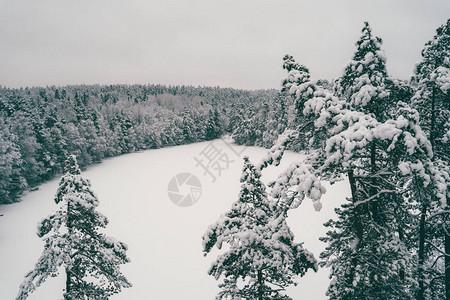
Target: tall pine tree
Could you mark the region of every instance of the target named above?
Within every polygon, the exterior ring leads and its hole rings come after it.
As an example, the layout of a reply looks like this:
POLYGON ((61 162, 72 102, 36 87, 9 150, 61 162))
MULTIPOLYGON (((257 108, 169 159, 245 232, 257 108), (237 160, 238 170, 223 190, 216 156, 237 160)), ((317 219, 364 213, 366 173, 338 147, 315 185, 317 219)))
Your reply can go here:
POLYGON ((203 245, 205 256, 215 246, 220 249, 224 243, 229 245, 229 250, 219 256, 207 272, 218 280, 222 275, 225 280, 219 285, 221 289, 216 299, 256 299, 260 300, 277 299, 292 299, 283 293, 286 287, 295 283, 294 278, 299 275, 303 276, 308 269, 318 270, 314 256, 300 245, 294 242, 294 236, 287 225, 285 212, 279 214, 274 201, 268 198, 265 185, 261 181, 261 172, 245 157, 241 181, 242 185, 238 200, 233 205, 230 211, 221 217, 215 224, 211 226, 203 237, 203 245))
POLYGON ((45 219, 38 225, 38 236, 43 238, 45 242, 44 250, 34 269, 27 274, 24 281, 21 285, 17 299, 23 300, 49 277, 57 276, 60 268, 64 268, 66 279, 66 285, 63 298, 67 300, 94 299, 105 299, 131 285, 119 269, 120 264, 128 263, 129 259, 126 255, 127 248, 125 244, 103 234, 98 229, 107 227, 108 222, 107 218, 95 210, 99 202, 91 187, 90 182, 82 177, 75 156, 71 155, 66 162, 66 173, 61 179, 55 199, 58 208, 56 212, 45 219))
MULTIPOLYGON (((323 143, 310 143, 315 149, 308 154, 303 162, 293 165, 279 176, 272 189, 272 196, 286 203, 288 207, 297 207, 306 195, 314 201, 316 208, 320 209, 320 198, 324 191, 319 184, 322 179, 332 182, 348 177, 352 197, 347 204, 338 210, 338 219, 327 223, 330 230, 324 240, 329 244, 322 256, 324 265, 331 267, 331 282, 328 293, 331 299, 407 299, 412 297, 415 285, 412 255, 415 251, 414 246, 408 239, 414 229, 411 225, 414 217, 411 213, 411 204, 412 179, 425 190, 437 192, 442 196, 442 177, 436 176, 436 169, 431 163, 432 151, 426 136, 418 125, 418 113, 405 103, 392 98, 388 86, 393 86, 392 81, 387 80, 383 53, 380 49, 381 39, 374 36, 366 22, 354 58, 335 87, 340 99, 333 96, 319 86, 311 82, 305 68, 297 68, 298 64, 289 56, 285 57, 285 65, 295 65, 289 71, 287 78, 283 80, 283 89, 295 96, 298 108, 312 125, 309 130, 312 137, 320 133, 323 137, 323 143), (304 184, 306 178, 309 184, 304 184)), ((291 135, 294 141, 301 135, 298 133, 291 135)))
POLYGON ((16 136, 12 134, 2 118, 0 116, 0 204, 11 203, 17 201, 23 188, 27 187, 27 180, 20 174, 24 164, 20 149, 16 142, 17 138, 16 136))
MULTIPOLYGON (((432 145, 434 156, 433 161, 437 168, 448 171, 450 158, 450 25, 450 18, 445 24, 439 27, 433 39, 426 43, 425 47, 422 51, 422 59, 417 65, 411 83, 418 89, 412 100, 412 105, 420 112, 421 120, 420 125, 425 131, 432 145)), ((441 206, 434 203, 438 200, 432 193, 422 194, 423 202, 421 210, 421 217, 419 235, 419 284, 418 299, 424 299, 430 294, 431 290, 439 290, 439 286, 445 286, 445 299, 450 299, 450 236, 448 232, 450 227, 449 214, 441 212, 441 206), (439 221, 434 216, 432 220, 428 219, 437 213, 441 217, 439 221), (444 245, 443 249, 434 247, 429 245, 444 245), (436 225, 441 228, 436 231, 436 225), (444 278, 444 282, 439 278, 444 278)), ((447 197, 445 210, 450 211, 447 197)), ((447 178, 447 190, 450 183, 447 178)))

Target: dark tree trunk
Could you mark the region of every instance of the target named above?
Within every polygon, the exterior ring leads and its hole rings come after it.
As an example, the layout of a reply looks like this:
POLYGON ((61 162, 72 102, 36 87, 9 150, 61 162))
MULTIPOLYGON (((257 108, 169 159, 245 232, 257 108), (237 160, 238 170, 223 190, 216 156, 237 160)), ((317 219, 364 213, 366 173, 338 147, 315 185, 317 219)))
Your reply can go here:
MULTIPOLYGON (((355 213, 355 228, 358 239, 362 240, 363 232, 363 228, 362 223, 360 217, 361 217, 359 211, 361 211, 355 205, 354 209, 355 213)), ((354 204, 358 201, 357 197, 357 193, 356 180, 355 181, 353 170, 350 169, 348 172, 349 183, 351 188, 352 200, 353 204, 354 204)))
POLYGON ((450 253, 450 236, 447 234, 445 234, 445 280, 445 284, 446 300, 450 300, 450 253))
MULTIPOLYGON (((416 300, 425 300, 425 288, 423 274, 424 261, 425 257, 425 246, 426 218, 427 206, 426 201, 427 203, 426 195, 423 199, 422 207, 419 226, 419 234, 418 257, 418 271, 417 276, 419 288, 417 292, 416 300)), ((431 104, 431 114, 429 138, 431 145, 434 151, 435 119, 436 119, 435 110, 435 90, 434 87, 432 91, 431 104)), ((448 297, 447 300, 450 300, 448 297)))
POLYGON ((68 296, 70 292, 71 283, 71 279, 69 270, 66 267, 66 291, 64 297, 65 299, 69 299, 68 296))
MULTIPOLYGON (((375 175, 377 171, 376 164, 376 147, 375 142, 372 142, 370 147, 370 151, 371 173, 372 177, 371 179, 371 183, 372 187, 370 189, 371 196, 375 196, 378 191, 377 190, 377 179, 373 176, 375 175)), ((378 223, 378 201, 377 197, 376 197, 372 199, 370 204, 372 216, 375 223, 378 223)))
MULTIPOLYGON (((360 211, 361 211, 360 207, 355 205, 358 200, 357 193, 356 179, 354 178, 354 174, 351 168, 347 173, 349 181, 351 192, 352 198, 352 202, 354 205, 354 223, 355 227, 356 235, 359 241, 358 244, 362 240, 363 236, 363 226, 361 220, 361 215, 360 211)), ((352 284, 354 277, 354 270, 357 266, 358 262, 356 258, 352 257, 352 263, 353 269, 352 269, 348 279, 348 284, 352 284)), ((351 292, 347 292, 347 294, 342 296, 344 300, 350 300, 354 298, 351 292)))
MULTIPOLYGON (((71 289, 72 279, 71 281, 70 271, 68 267, 67 266, 65 270, 66 274, 66 292, 64 296, 65 299, 69 299, 68 295, 69 295, 71 289)), ((72 218, 70 201, 68 201, 67 206, 67 219, 66 223, 69 234, 70 237, 72 234, 72 218)))
MULTIPOLYGON (((445 288, 446 300, 450 300, 450 237, 447 233, 447 228, 446 226, 447 222, 443 221, 444 231, 444 241, 445 263, 445 288)), ((436 115, 437 111, 436 106, 436 89, 434 86, 432 90, 431 113, 430 136, 430 142, 432 146, 434 152, 436 152, 436 148, 435 143, 437 133, 436 132, 436 120, 437 116, 436 115)))
POLYGON ((263 286, 264 282, 263 281, 262 271, 260 270, 259 269, 257 276, 257 294, 258 300, 263 300, 264 293, 263 286))
POLYGON ((423 271, 425 252, 425 223, 426 219, 427 205, 423 203, 422 207, 420 220, 419 231, 419 238, 418 261, 418 279, 419 289, 417 295, 417 300, 424 300, 425 298, 424 293, 425 295, 425 288, 424 284, 423 271))
MULTIPOLYGON (((445 288, 446 300, 450 300, 450 237, 447 233, 448 231, 446 227, 447 222, 443 222, 443 226, 445 226, 444 231, 444 243, 445 261, 444 266, 445 264, 445 288)), ((436 152, 436 148, 435 143, 437 133, 436 132, 436 120, 437 116, 436 115, 437 111, 436 106, 436 87, 433 86, 432 90, 431 113, 430 136, 430 142, 432 146, 434 152, 436 152)))

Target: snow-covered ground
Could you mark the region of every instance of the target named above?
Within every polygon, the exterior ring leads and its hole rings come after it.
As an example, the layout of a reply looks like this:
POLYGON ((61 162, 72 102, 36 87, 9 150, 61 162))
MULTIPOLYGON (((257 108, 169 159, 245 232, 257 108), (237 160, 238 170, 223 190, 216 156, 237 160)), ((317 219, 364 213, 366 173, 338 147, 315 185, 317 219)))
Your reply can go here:
MULTIPOLYGON (((203 257, 201 238, 208 226, 224 213, 237 198, 240 186, 239 180, 241 173, 243 155, 249 156, 252 163, 257 163, 268 150, 254 147, 244 148, 233 145, 235 152, 244 151, 240 157, 221 140, 215 140, 212 145, 226 153, 232 161, 222 173, 215 182, 196 163, 195 158, 206 160, 201 151, 211 148, 211 142, 207 142, 130 154, 106 160, 102 163, 89 168, 82 174, 91 180, 93 189, 98 195, 100 202, 99 210, 110 219, 106 233, 128 244, 131 263, 122 266, 123 272, 133 284, 132 288, 126 289, 110 299, 212 300, 218 291, 217 282, 206 273, 217 251, 203 257), (178 207, 168 199, 167 186, 172 177, 183 172, 193 173, 202 183, 202 193, 198 202, 191 207, 178 207)), ((36 227, 39 220, 47 216, 55 207, 53 200, 59 178, 39 186, 39 190, 24 195, 22 202, 0 207, 0 239, 0 299, 14 299, 25 274, 32 269, 43 248, 43 241, 36 236, 36 227)), ((326 232, 322 224, 335 215, 333 209, 342 202, 349 192, 346 182, 341 182, 327 187, 328 191, 322 201, 323 205, 321 212, 315 212, 310 200, 306 199, 298 209, 290 212, 288 221, 298 241, 304 241, 306 247, 318 257, 325 245, 317 239, 326 232)), ((289 288, 288 293, 293 299, 326 299, 325 294, 328 283, 328 270, 323 269, 316 273, 311 271, 303 278, 298 279, 298 286, 289 288)), ((64 276, 49 279, 31 295, 30 299, 60 300, 64 286, 64 276)), ((299 154, 288 152, 279 168, 271 167, 263 172, 263 179, 267 182, 274 179, 289 163, 302 158, 299 154)))

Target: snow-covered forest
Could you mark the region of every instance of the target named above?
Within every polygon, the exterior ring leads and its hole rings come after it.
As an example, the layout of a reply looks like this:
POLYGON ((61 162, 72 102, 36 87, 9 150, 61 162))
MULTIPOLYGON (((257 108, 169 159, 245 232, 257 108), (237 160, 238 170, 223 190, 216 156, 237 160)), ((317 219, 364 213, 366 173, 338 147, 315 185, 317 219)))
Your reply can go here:
MULTIPOLYGON (((343 68, 342 74, 334 80, 314 79, 300 57, 285 55, 279 63, 285 74, 279 90, 239 90, 230 88, 151 85, 87 85, 0 89, 0 213, 7 217, 9 207, 46 181, 62 176, 52 201, 53 207, 38 225, 38 236, 45 244, 34 268, 23 274, 22 285, 14 287, 18 300, 27 299, 50 277, 65 277, 58 293, 65 299, 109 299, 133 287, 133 281, 127 274, 129 262, 139 265, 128 253, 137 254, 127 243, 127 232, 120 231, 120 241, 110 236, 108 218, 96 210, 102 208, 90 182, 81 171, 106 158, 139 151, 216 140, 228 134, 237 145, 263 147, 265 155, 239 158, 234 162, 242 172, 239 180, 218 182, 217 193, 206 193, 219 199, 221 189, 235 191, 234 198, 221 203, 220 215, 209 215, 201 236, 183 242, 198 245, 198 253, 213 261, 208 269, 192 268, 188 272, 207 274, 217 283, 216 299, 298 299, 302 280, 311 273, 327 271, 328 276, 327 289, 321 292, 324 299, 450 299, 450 133, 450 19, 439 27, 423 48, 420 61, 413 67, 410 79, 404 80, 390 76, 386 67, 388 58, 383 49, 383 40, 366 21, 363 25, 350 60, 343 68), (291 215, 310 204, 321 215, 324 197, 339 204, 315 237, 325 247, 318 253, 302 240, 306 231, 315 229, 294 227, 291 215), (334 186, 345 186, 349 194, 342 193, 334 186)), ((149 237, 141 236, 138 241, 148 238, 148 247, 161 247, 149 237)), ((157 299, 150 292, 141 299, 157 299)), ((137 238, 129 233, 134 246, 137 238)))
POLYGON ((238 124, 230 123, 229 116, 236 116, 235 111, 243 111, 248 106, 269 101, 277 92, 272 90, 248 91, 222 88, 146 85, 116 85, 112 86, 74 86, 14 89, 0 88, 0 138, 1 142, 0 187, 0 203, 10 203, 18 200, 21 192, 55 176, 62 174, 65 160, 69 154, 76 155, 79 165, 83 168, 93 163, 101 162, 103 158, 146 149, 152 149, 216 139, 227 131, 232 131, 238 124))

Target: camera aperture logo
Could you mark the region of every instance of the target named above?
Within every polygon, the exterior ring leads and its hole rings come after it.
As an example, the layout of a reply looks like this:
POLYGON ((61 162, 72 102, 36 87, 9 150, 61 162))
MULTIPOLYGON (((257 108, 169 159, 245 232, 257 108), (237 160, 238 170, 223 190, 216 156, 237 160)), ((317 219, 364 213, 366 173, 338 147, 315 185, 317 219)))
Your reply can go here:
POLYGON ((190 173, 180 173, 175 176, 169 181, 168 188, 168 195, 170 200, 176 205, 182 207, 188 207, 194 205, 199 199, 202 193, 202 188, 200 180, 194 175, 190 173))

